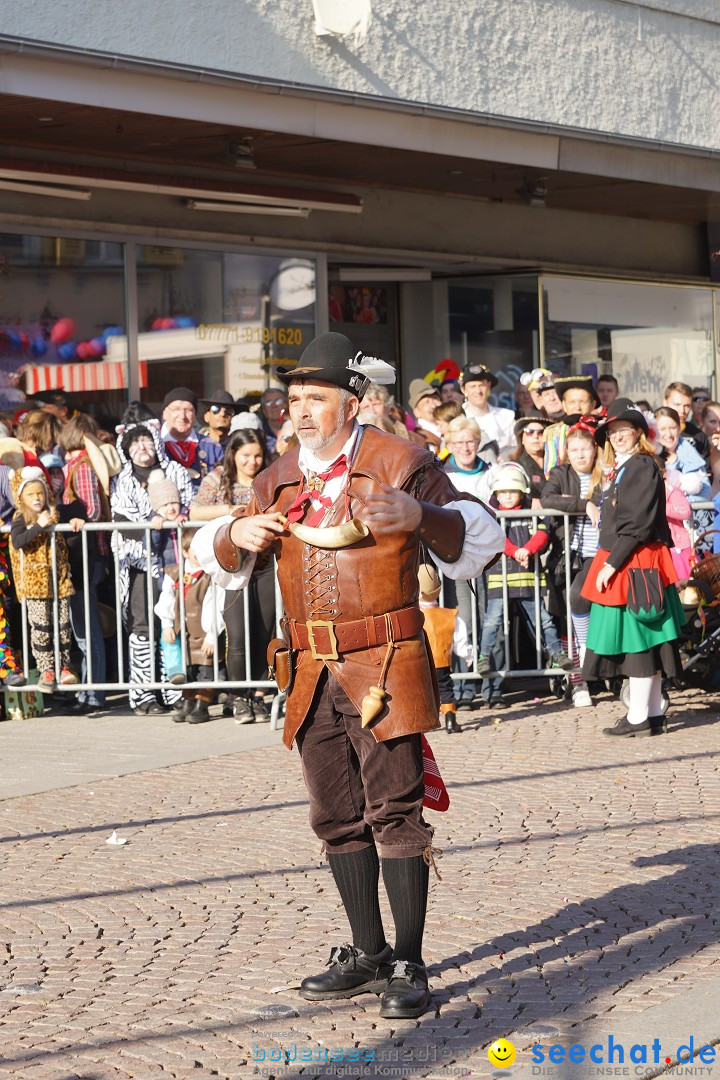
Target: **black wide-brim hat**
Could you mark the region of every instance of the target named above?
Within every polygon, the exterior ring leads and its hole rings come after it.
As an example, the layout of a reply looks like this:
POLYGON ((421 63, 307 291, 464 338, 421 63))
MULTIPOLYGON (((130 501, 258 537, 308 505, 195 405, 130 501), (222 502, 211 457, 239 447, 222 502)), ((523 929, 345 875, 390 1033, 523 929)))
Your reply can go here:
POLYGON ((573 376, 569 377, 555 378, 555 387, 558 395, 561 399, 566 390, 577 389, 586 390, 593 398, 596 406, 600 406, 600 401, 590 376, 573 376))
POLYGON ((468 364, 463 370, 460 377, 461 385, 464 386, 471 382, 484 381, 489 381, 492 388, 498 384, 498 378, 486 365, 479 363, 468 364))
POLYGON ((594 437, 597 444, 602 447, 606 444, 609 422, 617 420, 625 420, 642 431, 646 437, 650 434, 647 421, 640 408, 627 398, 616 398, 609 408, 607 415, 600 423, 594 437))
POLYGON ((544 428, 546 428, 555 422, 547 417, 532 415, 523 417, 515 421, 514 427, 514 431, 517 438, 521 438, 523 430, 532 424, 539 424, 544 428))
POLYGON ((282 367, 276 368, 276 376, 287 387, 292 381, 305 379, 325 382, 349 391, 361 398, 369 380, 347 366, 357 357, 358 351, 344 334, 328 332, 320 335, 310 342, 301 355, 296 366, 292 368, 282 367))
POLYGON ((212 405, 224 406, 231 409, 236 412, 240 409, 232 395, 226 390, 219 389, 213 391, 211 396, 206 398, 198 398, 199 404, 203 406, 205 412, 212 405))

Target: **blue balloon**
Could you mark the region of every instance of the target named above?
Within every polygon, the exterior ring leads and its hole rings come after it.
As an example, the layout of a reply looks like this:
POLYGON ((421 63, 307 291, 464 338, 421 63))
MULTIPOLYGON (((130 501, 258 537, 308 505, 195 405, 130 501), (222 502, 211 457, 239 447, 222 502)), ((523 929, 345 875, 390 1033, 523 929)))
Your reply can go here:
POLYGON ((64 361, 70 361, 76 357, 76 343, 72 341, 69 341, 62 344, 58 347, 58 354, 64 361))
POLYGON ((13 331, 10 330, 6 331, 9 345, 12 350, 19 351, 22 349, 22 341, 19 335, 13 331))
POLYGON ((31 352, 34 357, 39 358, 43 356, 47 353, 47 344, 45 340, 42 336, 36 336, 31 343, 31 352))
POLYGON ((178 328, 193 328, 196 324, 196 320, 189 316, 182 316, 176 318, 176 324, 178 328))
POLYGON ((124 332, 123 327, 118 325, 109 326, 104 329, 100 337, 105 343, 110 336, 122 336, 124 332))

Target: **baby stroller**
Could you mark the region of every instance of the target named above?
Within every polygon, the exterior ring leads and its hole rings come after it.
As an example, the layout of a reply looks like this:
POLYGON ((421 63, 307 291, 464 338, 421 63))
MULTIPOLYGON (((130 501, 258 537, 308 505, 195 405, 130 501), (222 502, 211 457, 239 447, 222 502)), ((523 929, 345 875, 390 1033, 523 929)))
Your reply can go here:
MULTIPOLYGON (((718 604, 720 597, 720 554, 710 554, 695 563, 687 587, 680 591, 680 595, 687 621, 681 636, 680 649, 683 665, 682 686, 697 685, 709 690, 720 689, 720 611, 718 604)), ((720 530, 708 530, 699 535, 693 547, 694 558, 698 558, 703 539, 720 530)))

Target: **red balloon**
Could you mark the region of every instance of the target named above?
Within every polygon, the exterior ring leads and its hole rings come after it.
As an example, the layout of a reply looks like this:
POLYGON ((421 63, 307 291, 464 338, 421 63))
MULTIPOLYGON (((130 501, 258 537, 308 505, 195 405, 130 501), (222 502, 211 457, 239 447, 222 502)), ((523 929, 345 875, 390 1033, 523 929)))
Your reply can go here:
POLYGON ((76 322, 71 318, 65 317, 58 320, 53 327, 50 335, 51 341, 55 344, 60 344, 67 341, 75 334, 76 328, 76 322))
POLYGON ((165 330, 173 329, 175 325, 175 320, 171 318, 167 317, 160 320, 162 325, 161 328, 165 330))
POLYGON ((76 349, 76 354, 79 359, 84 360, 88 357, 87 349, 87 342, 79 342, 76 349))
POLYGON ((163 329, 163 325, 164 321, 162 318, 157 318, 153 320, 151 326, 151 330, 155 331, 163 329))

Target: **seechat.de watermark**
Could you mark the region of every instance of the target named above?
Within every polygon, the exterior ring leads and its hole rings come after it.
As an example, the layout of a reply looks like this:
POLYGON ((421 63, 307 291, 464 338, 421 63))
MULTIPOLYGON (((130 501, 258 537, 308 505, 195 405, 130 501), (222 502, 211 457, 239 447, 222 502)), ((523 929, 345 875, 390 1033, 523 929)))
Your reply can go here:
POLYGON ((663 1047, 659 1038, 654 1038, 652 1042, 624 1044, 610 1035, 606 1040, 589 1046, 577 1043, 568 1046, 558 1043, 550 1045, 537 1044, 531 1048, 532 1074, 538 1076, 551 1076, 556 1072, 554 1065, 581 1064, 595 1066, 593 1071, 596 1075, 629 1076, 642 1076, 649 1073, 656 1074, 656 1066, 663 1065, 667 1067, 664 1076, 710 1076, 720 1053, 720 1049, 710 1045, 702 1045, 696 1049, 694 1036, 690 1036, 687 1042, 675 1047, 663 1047))

